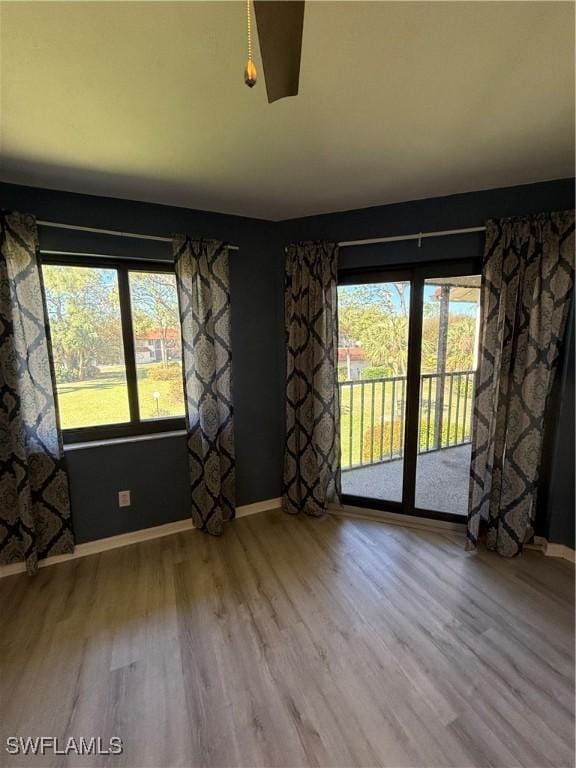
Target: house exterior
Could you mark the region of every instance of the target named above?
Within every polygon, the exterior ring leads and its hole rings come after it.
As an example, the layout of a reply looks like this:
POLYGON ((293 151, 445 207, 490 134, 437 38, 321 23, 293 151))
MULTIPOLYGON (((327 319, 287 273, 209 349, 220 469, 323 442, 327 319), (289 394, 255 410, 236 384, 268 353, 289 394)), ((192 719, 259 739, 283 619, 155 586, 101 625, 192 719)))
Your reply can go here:
POLYGON ((140 334, 136 334, 135 352, 137 363, 150 363, 176 361, 181 360, 181 341, 180 330, 176 328, 169 328, 165 329, 152 329, 140 334))
POLYGON ((364 350, 358 346, 344 346, 338 348, 338 365, 339 369, 344 368, 346 372, 346 380, 357 380, 362 378, 362 369, 370 367, 370 363, 366 356, 364 350))

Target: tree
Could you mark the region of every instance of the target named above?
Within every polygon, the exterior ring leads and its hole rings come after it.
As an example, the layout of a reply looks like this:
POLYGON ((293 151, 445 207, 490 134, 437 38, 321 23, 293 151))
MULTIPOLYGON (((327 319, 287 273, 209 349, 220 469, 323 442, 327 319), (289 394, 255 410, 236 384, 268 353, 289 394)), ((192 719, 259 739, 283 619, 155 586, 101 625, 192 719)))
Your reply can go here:
POLYGON ((55 265, 43 265, 43 275, 47 308, 49 317, 55 367, 60 380, 69 381, 80 380, 93 376, 96 364, 118 362, 121 358, 122 341, 120 329, 118 291, 113 270, 55 265))
MULTIPOLYGON (((448 323, 446 371, 467 371, 472 369, 474 350, 475 328, 475 317, 465 314, 458 314, 450 313, 448 323)), ((422 332, 422 373, 435 373, 437 369, 438 342, 439 320, 438 316, 424 317, 422 332)))
MULTIPOLYGON (((339 288, 339 332, 342 346, 360 345, 372 367, 382 368, 387 376, 406 376, 409 316, 409 304, 408 285, 403 282, 346 286, 339 288)), ((448 319, 446 371, 462 371, 472 369, 476 317, 465 313, 457 314, 451 310, 448 319)), ((422 373, 436 373, 438 360, 439 305, 437 301, 428 300, 424 302, 422 337, 422 373)))
POLYGON ((345 287, 339 291, 339 319, 341 332, 360 344, 372 366, 384 366, 391 376, 406 375, 408 332, 408 307, 405 291, 406 283, 393 283, 391 284, 371 284, 345 287))
POLYGON ((135 333, 144 336, 147 332, 156 331, 160 334, 162 366, 167 368, 169 351, 174 342, 174 330, 179 328, 179 308, 174 276, 170 274, 156 273, 132 272, 130 276, 131 295, 135 333))

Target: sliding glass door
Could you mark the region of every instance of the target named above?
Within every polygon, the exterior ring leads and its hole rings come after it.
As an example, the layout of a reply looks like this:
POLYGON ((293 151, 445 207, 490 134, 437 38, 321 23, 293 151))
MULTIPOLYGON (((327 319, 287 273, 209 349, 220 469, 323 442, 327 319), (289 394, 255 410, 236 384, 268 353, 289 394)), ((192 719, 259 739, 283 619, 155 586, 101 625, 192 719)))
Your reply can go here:
POLYGON ((346 504, 451 519, 463 519, 467 508, 474 379, 477 357, 480 280, 477 263, 462 262, 367 273, 343 272, 339 289, 339 346, 338 353, 341 425, 342 488, 346 504))

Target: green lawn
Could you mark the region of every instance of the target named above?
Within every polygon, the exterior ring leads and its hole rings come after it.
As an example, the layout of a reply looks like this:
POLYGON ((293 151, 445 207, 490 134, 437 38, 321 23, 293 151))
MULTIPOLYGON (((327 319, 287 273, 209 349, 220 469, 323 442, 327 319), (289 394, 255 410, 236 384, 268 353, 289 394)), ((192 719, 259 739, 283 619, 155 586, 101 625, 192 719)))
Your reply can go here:
MULTIPOLYGON (((368 381, 364 383, 363 391, 359 383, 341 386, 340 393, 341 428, 341 455, 343 468, 402 455, 405 407, 405 383, 400 381, 394 385, 390 382, 368 381)), ((450 408, 450 390, 446 385, 441 446, 458 444, 470 439, 471 428, 472 394, 470 385, 467 392, 463 388, 458 399, 454 384, 450 408)), ((429 390, 428 379, 424 381, 420 417, 420 452, 434 447, 434 405, 436 397, 436 386, 433 380, 429 390)))
MULTIPOLYGON (((402 381, 396 384, 367 381, 364 386, 364 403, 360 385, 341 387, 341 451, 343 468, 401 454, 403 447, 403 424, 405 404, 405 394, 402 381)), ((129 422, 127 390, 123 366, 101 366, 99 376, 89 380, 59 384, 58 395, 61 422, 63 429, 129 422)), ((183 398, 175 399, 173 382, 158 380, 149 375, 159 364, 138 365, 138 392, 141 418, 148 419, 184 415, 183 398), (157 402, 152 394, 156 392, 161 394, 157 402)), ((450 414, 450 445, 469 439, 472 403, 472 393, 468 392, 467 400, 461 395, 458 407, 454 397, 450 414), (466 401, 466 418, 464 423, 464 405, 466 401)), ((428 434, 428 402, 434 402, 436 394, 433 386, 430 394, 425 386, 421 419, 420 449, 424 450, 434 442, 433 410, 428 434)), ((443 446, 448 442, 448 391, 444 411, 443 446)))
MULTIPOLYGON (((58 400, 62 429, 129 422, 129 412, 126 382, 123 366, 102 366, 100 374, 93 379, 68 383, 58 384, 58 400)), ((138 364, 138 390, 140 410, 140 417, 144 419, 184 415, 184 406, 183 399, 175 399, 170 381, 160 381, 147 377, 151 369, 160 365, 156 364, 138 364), (157 402, 153 396, 154 391, 161 394, 157 402)))

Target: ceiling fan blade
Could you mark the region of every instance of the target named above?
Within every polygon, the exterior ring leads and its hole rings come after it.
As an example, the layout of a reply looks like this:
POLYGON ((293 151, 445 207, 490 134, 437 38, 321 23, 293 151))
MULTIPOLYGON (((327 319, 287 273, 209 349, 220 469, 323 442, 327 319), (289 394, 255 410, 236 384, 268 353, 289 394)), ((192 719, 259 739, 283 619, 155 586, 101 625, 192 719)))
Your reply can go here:
POLYGON ((268 101, 270 103, 282 98, 298 94, 304 12, 304 0, 255 0, 254 4, 263 69, 265 78, 268 101))

